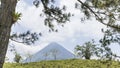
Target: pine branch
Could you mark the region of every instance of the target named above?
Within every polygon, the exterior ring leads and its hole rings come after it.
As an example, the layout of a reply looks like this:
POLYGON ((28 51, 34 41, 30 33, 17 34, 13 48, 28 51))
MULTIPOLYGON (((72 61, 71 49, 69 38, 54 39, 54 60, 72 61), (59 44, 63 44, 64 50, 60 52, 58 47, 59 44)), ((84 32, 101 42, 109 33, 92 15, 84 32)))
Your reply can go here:
POLYGON ((82 5, 89 9, 91 13, 92 12, 95 16, 96 18, 97 16, 97 18, 100 22, 101 23, 112 28, 116 29, 120 29, 120 26, 118 25, 113 25, 102 22, 104 21, 96 14, 97 13, 93 11, 89 6, 85 4, 80 0, 77 1, 81 3, 81 5, 82 5))

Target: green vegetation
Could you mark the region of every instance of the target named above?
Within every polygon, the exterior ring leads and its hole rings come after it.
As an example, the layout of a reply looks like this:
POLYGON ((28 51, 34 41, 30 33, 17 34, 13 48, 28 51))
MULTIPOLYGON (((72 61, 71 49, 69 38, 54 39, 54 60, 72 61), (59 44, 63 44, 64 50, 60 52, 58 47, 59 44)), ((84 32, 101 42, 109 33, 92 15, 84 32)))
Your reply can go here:
POLYGON ((102 48, 101 47, 97 47, 99 46, 93 42, 95 41, 93 39, 91 43, 91 41, 86 42, 81 46, 77 45, 75 48, 75 51, 78 57, 79 55, 82 59, 84 57, 86 59, 91 59, 92 56, 100 57, 100 56, 103 52, 102 48))
POLYGON ((14 60, 16 63, 20 63, 20 60, 23 58, 18 54, 16 52, 14 59, 14 60))
POLYGON ((19 18, 23 15, 20 13, 17 12, 13 13, 13 23, 18 22, 16 21, 21 20, 21 18, 19 18))
POLYGON ((82 60, 72 59, 70 60, 60 60, 54 61, 56 60, 52 61, 46 61, 36 62, 21 64, 23 63, 5 63, 3 68, 120 68, 120 62, 114 61, 107 61, 103 60, 105 61, 97 60, 82 60))

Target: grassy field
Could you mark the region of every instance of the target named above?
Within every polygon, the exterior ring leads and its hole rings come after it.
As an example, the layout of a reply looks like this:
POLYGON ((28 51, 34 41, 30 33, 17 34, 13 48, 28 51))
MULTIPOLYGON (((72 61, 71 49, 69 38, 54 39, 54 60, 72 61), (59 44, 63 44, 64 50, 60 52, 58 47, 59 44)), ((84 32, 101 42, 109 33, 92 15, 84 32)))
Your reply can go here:
POLYGON ((114 61, 107 61, 93 60, 84 60, 72 59, 70 60, 64 60, 50 61, 44 61, 31 63, 27 63, 23 64, 19 63, 20 64, 16 63, 6 63, 4 64, 4 68, 120 68, 120 62, 114 61))

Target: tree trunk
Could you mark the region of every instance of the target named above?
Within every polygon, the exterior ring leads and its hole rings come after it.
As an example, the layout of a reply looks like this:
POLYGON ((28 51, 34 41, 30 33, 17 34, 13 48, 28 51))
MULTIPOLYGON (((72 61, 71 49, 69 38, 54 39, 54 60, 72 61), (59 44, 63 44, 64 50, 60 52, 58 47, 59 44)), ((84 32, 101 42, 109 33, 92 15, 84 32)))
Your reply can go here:
POLYGON ((11 27, 13 23, 13 13, 15 12, 15 8, 16 6, 17 0, 1 0, 0 11, 0 68, 2 68, 4 63, 4 61, 6 54, 9 41, 10 33, 11 31, 11 27))
POLYGON ((85 52, 85 59, 86 59, 90 60, 91 56, 90 50, 87 48, 85 52))
POLYGON ((85 60, 86 59, 90 60, 90 56, 85 56, 85 60))

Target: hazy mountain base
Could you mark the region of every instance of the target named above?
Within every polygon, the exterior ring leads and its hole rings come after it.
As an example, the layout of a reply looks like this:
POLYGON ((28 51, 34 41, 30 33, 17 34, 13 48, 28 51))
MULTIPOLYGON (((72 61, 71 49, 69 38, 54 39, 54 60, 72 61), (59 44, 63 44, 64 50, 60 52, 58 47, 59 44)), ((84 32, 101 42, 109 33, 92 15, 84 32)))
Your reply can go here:
POLYGON ((47 61, 36 62, 21 64, 23 63, 5 63, 3 68, 120 68, 120 62, 118 61, 108 61, 102 60, 104 61, 98 60, 84 60, 73 59, 69 60, 61 60, 47 61))

